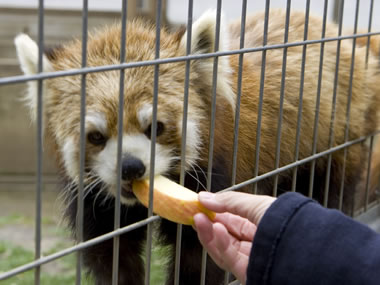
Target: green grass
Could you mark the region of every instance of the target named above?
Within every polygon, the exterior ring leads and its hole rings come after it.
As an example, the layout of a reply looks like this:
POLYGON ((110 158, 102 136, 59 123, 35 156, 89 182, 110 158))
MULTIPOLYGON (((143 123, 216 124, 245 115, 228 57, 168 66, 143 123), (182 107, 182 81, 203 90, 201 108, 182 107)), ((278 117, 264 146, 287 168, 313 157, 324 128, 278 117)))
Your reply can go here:
MULTIPOLYGON (((75 284, 76 274, 76 254, 74 253, 69 255, 65 256, 45 265, 41 266, 41 285, 68 285, 75 284)), ((11 240, 0 240, 0 273, 8 271, 30 262, 34 261, 34 249, 26 249, 21 246, 13 244, 11 240)), ((163 268, 166 262, 164 256, 168 249, 153 243, 152 250, 151 279, 150 285, 160 285, 164 283, 165 277, 163 268)), ((69 247, 72 243, 68 230, 63 227, 57 227, 54 222, 47 220, 42 223, 44 233, 52 234, 64 238, 47 251, 43 252, 43 255, 46 256, 69 247)), ((34 284, 34 270, 30 270, 17 275, 6 280, 0 281, 0 285, 27 285, 34 284)), ((18 215, 0 216, 0 231, 3 226, 18 225, 24 225, 33 226, 33 221, 29 217, 18 215)), ((95 283, 84 274, 82 275, 82 285, 91 285, 95 283)), ((31 230, 30 239, 34 235, 31 230)))
POLYGON ((168 261, 164 258, 166 257, 169 249, 165 247, 157 245, 153 240, 152 251, 151 273, 150 284, 153 285, 160 285, 165 283, 166 276, 165 273, 164 269, 167 262, 168 261))
MULTIPOLYGON (((52 266, 59 267, 60 274, 52 274, 44 271, 44 266, 42 266, 41 280, 41 284, 52 285, 50 284, 58 285, 75 284, 76 272, 75 273, 76 263, 76 254, 70 254, 52 262, 52 266)), ((13 246, 12 243, 0 241, 0 272, 5 272, 19 266, 27 263, 33 261, 34 257, 34 253, 19 246, 13 246)), ((151 281, 151 285, 159 285, 164 283, 165 277, 162 268, 163 267, 162 256, 165 251, 165 248, 154 247, 152 254, 151 281)), ((29 270, 29 271, 19 274, 4 281, 0 282, 1 285, 27 285, 34 284, 34 270, 29 270)), ((82 284, 87 285, 94 284, 87 276, 83 274, 82 279, 82 284)), ((54 253, 56 250, 50 252, 46 252, 45 255, 54 253)))
MULTIPOLYGON (((70 254, 41 267, 41 284, 47 284, 45 285, 55 284, 53 285, 75 284, 76 272, 75 273, 76 255, 74 254, 70 254), (51 268, 55 268, 60 273, 51 273, 46 269, 47 265, 51 268)), ((0 271, 3 272, 7 271, 19 266, 30 262, 34 260, 34 253, 19 246, 15 246, 8 242, 0 241, 0 271)), ((34 270, 29 270, 1 282, 1 285, 24 285, 34 284, 34 270)), ((55 248, 43 253, 45 255, 51 254, 64 248, 64 244, 57 244, 55 248)), ((84 275, 82 284, 87 285, 91 284, 84 275)))
POLYGON ((29 225, 33 224, 33 219, 29 217, 23 215, 17 214, 10 214, 12 215, 0 216, 0 229, 2 226, 11 225, 18 225, 22 224, 25 225, 29 225))
MULTIPOLYGON (((60 274, 51 274, 45 270, 45 264, 41 268, 42 271, 41 276, 41 285, 47 284, 45 285, 55 284, 53 285, 75 284, 75 255, 71 254, 53 262, 50 266, 59 267, 60 274)), ((34 253, 19 246, 15 246, 8 242, 0 241, 0 271, 3 272, 7 271, 24 264, 33 261, 34 257, 34 253)), ((3 285, 27 285, 34 284, 34 270, 30 270, 0 282, 3 285)), ((86 281, 86 276, 83 277, 84 282, 81 284, 92 284, 87 282, 86 281)))

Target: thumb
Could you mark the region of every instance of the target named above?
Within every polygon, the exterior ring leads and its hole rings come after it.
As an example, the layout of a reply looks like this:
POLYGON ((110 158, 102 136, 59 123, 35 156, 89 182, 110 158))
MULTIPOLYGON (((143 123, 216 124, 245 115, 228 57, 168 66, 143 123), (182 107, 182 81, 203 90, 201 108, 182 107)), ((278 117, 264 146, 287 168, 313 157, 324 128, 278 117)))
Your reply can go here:
POLYGON ((261 219, 269 207, 277 198, 263 195, 255 195, 246 193, 236 192, 230 192, 217 193, 205 192, 200 192, 198 198, 201 203, 207 208, 218 213, 227 212, 246 218, 256 225, 258 225, 261 219))

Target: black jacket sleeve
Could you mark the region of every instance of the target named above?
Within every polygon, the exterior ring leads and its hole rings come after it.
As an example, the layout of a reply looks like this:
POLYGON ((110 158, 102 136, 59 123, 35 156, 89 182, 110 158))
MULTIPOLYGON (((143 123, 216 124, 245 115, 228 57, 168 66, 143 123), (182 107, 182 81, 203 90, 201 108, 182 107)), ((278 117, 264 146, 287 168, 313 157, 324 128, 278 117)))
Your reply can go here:
POLYGON ((301 284, 364 284, 368 285, 375 284, 380 285, 380 235, 363 225, 344 215, 340 211, 326 209, 314 201, 294 192, 281 195, 266 212, 259 225, 253 243, 247 273, 247 285, 278 284, 290 284, 294 285, 301 284))

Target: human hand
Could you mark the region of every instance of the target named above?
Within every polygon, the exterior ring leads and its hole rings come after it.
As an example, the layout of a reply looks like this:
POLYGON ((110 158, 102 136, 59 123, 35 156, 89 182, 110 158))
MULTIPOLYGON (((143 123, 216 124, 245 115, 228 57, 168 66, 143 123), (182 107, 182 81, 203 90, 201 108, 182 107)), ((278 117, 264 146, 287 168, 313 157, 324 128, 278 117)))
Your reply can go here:
POLYGON ((199 195, 199 201, 207 208, 217 213, 214 220, 210 221, 204 214, 198 214, 194 216, 195 228, 198 234, 198 238, 216 264, 222 268, 234 274, 244 285, 246 281, 246 273, 253 240, 257 226, 266 211, 276 198, 265 196, 234 192, 228 192, 216 194, 202 191, 199 195))

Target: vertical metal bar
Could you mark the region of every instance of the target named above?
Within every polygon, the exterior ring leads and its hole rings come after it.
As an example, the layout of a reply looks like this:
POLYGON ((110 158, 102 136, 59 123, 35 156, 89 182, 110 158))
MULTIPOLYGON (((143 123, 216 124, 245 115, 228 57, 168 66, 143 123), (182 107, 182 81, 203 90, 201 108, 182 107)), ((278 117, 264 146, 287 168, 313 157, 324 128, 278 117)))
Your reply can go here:
MULTIPOLYGON (((159 64, 154 64, 154 86, 153 103, 152 121, 151 134, 151 145, 150 168, 150 173, 149 202, 148 215, 149 217, 153 215, 153 196, 155 168, 156 141, 157 121, 157 107, 158 103, 159 81, 159 64)), ((152 241, 153 227, 150 222, 147 227, 147 236, 146 259, 145 282, 146 285, 150 284, 151 255, 152 253, 152 241)), ((155 55, 155 59, 158 59, 160 56, 160 41, 161 19, 162 1, 158 0, 156 10, 156 36, 155 55)))
MULTIPOLYGON (((191 60, 186 60, 185 73, 184 97, 183 108, 182 134, 181 157, 180 182, 181 185, 184 185, 185 180, 186 158, 186 149, 187 129, 188 107, 189 90, 190 78, 190 74, 191 60)), ((175 259, 175 263, 174 284, 179 285, 180 271, 181 244, 182 236, 182 225, 178 223, 177 227, 176 242, 175 259)), ((193 0, 189 0, 188 5, 187 29, 186 54, 187 55, 191 54, 192 25, 193 19, 193 0)))
MULTIPOLYGON (((365 198, 364 211, 368 211, 369 195, 369 186, 371 174, 372 155, 373 151, 373 144, 374 136, 371 136, 369 151, 368 162, 367 179, 366 183, 365 198)), ((374 2, 375 1, 371 0, 371 4, 369 10, 368 31, 368 33, 370 33, 372 29, 372 24, 373 10, 374 2)), ((368 36, 367 43, 367 47, 365 59, 366 68, 368 68, 369 48, 370 50, 371 40, 371 36, 368 36)))
MULTIPOLYGON (((330 129, 328 146, 329 148, 333 147, 334 137, 334 128, 336 112, 337 88, 338 88, 339 72, 340 54, 341 40, 337 40, 336 63, 334 79, 333 95, 332 102, 332 107, 330 123, 330 129)), ((329 187, 330 177, 331 172, 332 154, 329 154, 328 156, 326 176, 325 181, 324 198, 323 204, 326 208, 328 204, 329 187)), ((344 2, 341 2, 341 6, 339 10, 339 20, 338 36, 342 36, 343 22, 343 14, 344 2)))
MULTIPOLYGON (((231 184, 235 186, 236 180, 237 159, 238 145, 239 130, 240 114, 240 108, 242 92, 242 85, 243 67, 244 53, 240 53, 239 56, 238 70, 237 89, 237 94, 235 110, 234 136, 233 149, 232 175, 232 179, 231 184)), ((241 24, 240 33, 240 43, 239 48, 243 49, 245 45, 246 15, 247 17, 247 0, 242 0, 241 24)), ((231 275, 228 271, 225 272, 224 283, 225 285, 229 284, 229 282, 231 275)))
POLYGON ((207 267, 206 269, 207 261, 207 251, 204 249, 203 248, 202 255, 202 262, 201 275, 201 279, 200 284, 202 285, 206 285, 206 271, 207 267))
MULTIPOLYGON (((320 100, 322 81, 323 66, 324 56, 324 49, 325 43, 323 42, 321 43, 320 52, 320 58, 319 71, 317 91, 316 106, 313 136, 313 140, 312 151, 311 155, 314 155, 316 152, 318 136, 319 111, 320 107, 320 100)), ((316 160, 313 160, 311 163, 310 179, 309 184, 309 197, 313 197, 313 191, 314 177, 316 160)), ((323 24, 322 29, 321 38, 325 38, 326 25, 327 17, 327 13, 325 13, 323 19, 323 24)))
MULTIPOLYGON (((35 235, 35 259, 39 259, 41 256, 41 228, 42 210, 41 212, 42 204, 42 189, 43 185, 42 176, 42 169, 43 165, 42 163, 43 141, 43 80, 38 80, 37 85, 37 148, 36 150, 37 154, 37 158, 36 185, 36 200, 35 235)), ((44 0, 39 0, 39 7, 38 14, 39 18, 38 27, 38 73, 43 72, 43 58, 44 36, 44 0)), ((41 270, 40 266, 35 268, 35 284, 40 285, 41 270)))
MULTIPOLYGON (((217 78, 218 72, 217 74, 218 68, 218 57, 214 57, 213 68, 213 76, 212 97, 211 116, 210 127, 209 150, 208 160, 207 191, 211 191, 212 174, 213 160, 214 138, 215 131, 214 129, 215 125, 216 103, 217 78)), ((215 52, 219 50, 220 32, 221 10, 222 1, 218 0, 217 5, 216 25, 215 36, 215 43, 214 50, 215 52)))
POLYGON ((229 281, 231 277, 231 273, 227 271, 225 271, 224 279, 224 283, 225 285, 229 284, 229 281))
POLYGON ((372 135, 370 139, 370 143, 368 160, 367 171, 366 183, 365 192, 365 200, 364 211, 366 212, 368 208, 369 200, 369 189, 371 173, 371 168, 372 160, 373 148, 374 136, 372 135))
MULTIPOLYGON (((213 66, 212 97, 210 129, 209 146, 208 164, 207 183, 207 191, 211 191, 212 177, 213 158, 215 126, 216 104, 217 87, 218 63, 218 57, 214 58, 213 66)), ((216 26, 215 29, 215 41, 214 50, 215 52, 219 50, 220 34, 221 10, 222 5, 222 1, 218 0, 217 3, 216 26)), ((200 284, 205 285, 206 275, 207 253, 204 248, 202 254, 201 279, 200 284)))
MULTIPOLYGON (((234 135, 233 152, 232 175, 232 179, 231 183, 233 186, 236 182, 237 155, 238 149, 239 124, 240 120, 240 109, 242 90, 242 85, 243 63, 244 53, 239 54, 238 78, 237 85, 237 96, 235 114, 234 135)), ((240 49, 244 49, 245 39, 245 27, 246 23, 247 5, 247 0, 243 0, 242 3, 241 25, 240 36, 240 49)))
MULTIPOLYGON (((299 153, 300 136, 301 128, 302 117, 303 103, 304 81, 305 73, 306 60, 307 48, 307 44, 303 45, 301 69, 300 82, 299 102, 298 107, 298 116, 297 121, 296 138, 294 156, 294 161, 298 161, 299 153)), ((310 12, 310 0, 307 0, 306 4, 305 13, 304 35, 303 40, 306 41, 308 37, 309 18, 310 12)), ((292 192, 296 191, 296 187, 298 167, 293 168, 292 187, 292 192)), ((325 0, 324 9, 324 15, 326 15, 327 5, 325 0)))
POLYGON ((333 21, 336 23, 338 23, 339 17, 341 0, 334 0, 333 3, 333 21))
MULTIPOLYGON (((76 234, 77 242, 83 242, 83 210, 84 182, 85 154, 85 126, 86 104, 86 74, 81 75, 81 84, 80 117, 80 147, 79 170, 79 179, 77 205, 76 230, 76 234)), ((81 64, 82 68, 87 66, 87 41, 88 19, 88 0, 83 0, 82 23, 82 60, 81 64)), ((81 269, 83 260, 83 256, 82 251, 78 251, 77 254, 76 280, 76 284, 79 285, 81 284, 81 269)))
MULTIPOLYGON (((371 0, 369 14, 368 29, 368 33, 370 33, 372 28, 373 9, 374 5, 374 0, 371 0)), ((371 36, 368 36, 367 40, 366 53, 366 69, 368 66, 369 53, 370 47, 370 40, 371 36)))
MULTIPOLYGON (((118 120, 118 125, 117 160, 117 170, 116 193, 115 201, 114 222, 114 230, 120 228, 120 216, 121 206, 120 202, 121 194, 121 182, 122 174, 121 176, 122 154, 123 132, 123 127, 124 123, 123 119, 124 113, 124 84, 125 70, 121 68, 120 72, 119 87, 119 97, 118 120)), ((122 16, 121 27, 120 50, 120 63, 124 63, 126 56, 126 36, 127 6, 128 0, 122 0, 122 16)), ((112 285, 118 285, 119 267, 119 256, 120 240, 120 236, 115 236, 113 240, 113 254, 112 277, 112 285)))
MULTIPOLYGON (((180 182, 183 186, 184 182, 186 165, 186 148, 187 128, 188 106, 189 91, 190 79, 190 69, 191 61, 186 59, 185 74, 184 96, 183 109, 182 134, 181 157, 181 163, 180 182)), ((186 56, 192 53, 191 52, 192 26, 193 18, 193 0, 189 0, 188 5, 187 37, 186 42, 186 56)))
MULTIPOLYGON (((280 160, 281 138, 282 125, 283 113, 283 106, 285 94, 285 80, 287 60, 287 47, 284 47, 283 52, 282 71, 281 86, 280 95, 279 110, 277 128, 276 150, 275 159, 275 163, 274 167, 276 170, 279 166, 280 160)), ((290 20, 290 16, 291 0, 287 0, 286 17, 284 37, 284 41, 285 45, 288 41, 289 25, 290 20)), ((273 195, 275 197, 277 196, 278 174, 274 176, 273 195)))
MULTIPOLYGON (((258 116, 257 122, 256 139, 255 162, 254 177, 258 176, 259 170, 259 158, 260 148, 261 128, 262 114, 262 110, 264 91, 265 74, 266 64, 266 55, 267 51, 263 49, 262 54, 261 76, 260 83, 260 93, 259 97, 258 116)), ((264 29, 263 34, 263 46, 267 45, 268 30, 269 16, 270 4, 270 0, 266 0, 265 9, 264 29)), ((257 183, 254 183, 254 187, 253 191, 256 195, 257 191, 257 183)))
MULTIPOLYGON (((352 84, 354 77, 355 56, 356 42, 356 38, 353 38, 352 43, 352 51, 350 75, 350 81, 348 95, 346 113, 346 125, 345 129, 344 142, 347 142, 348 140, 350 124, 350 111, 351 107, 352 89, 352 84)), ((341 211, 343 203, 344 187, 344 183, 346 163, 346 159, 348 148, 344 148, 343 171, 342 171, 340 191, 339 208, 341 211)), ((355 15, 354 34, 357 34, 358 18, 359 12, 360 0, 356 1, 355 15)))

